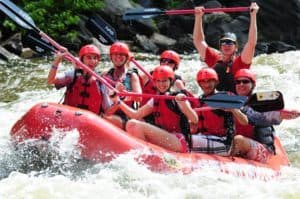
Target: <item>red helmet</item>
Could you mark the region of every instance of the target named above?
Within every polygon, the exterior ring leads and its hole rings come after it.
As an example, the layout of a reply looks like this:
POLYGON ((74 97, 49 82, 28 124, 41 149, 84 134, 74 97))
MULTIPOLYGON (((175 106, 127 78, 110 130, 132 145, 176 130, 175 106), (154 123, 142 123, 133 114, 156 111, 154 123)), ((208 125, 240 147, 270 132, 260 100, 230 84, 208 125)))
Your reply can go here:
POLYGON ((87 54, 92 54, 97 55, 100 60, 100 50, 94 45, 88 44, 90 45, 86 45, 81 48, 79 52, 79 57, 81 61, 82 59, 82 57, 87 54))
POLYGON ((235 81, 236 80, 241 77, 245 77, 249 79, 255 84, 256 84, 256 77, 255 75, 251 70, 247 69, 241 69, 237 71, 234 77, 235 81))
POLYGON ((176 65, 176 68, 177 70, 180 62, 180 58, 179 54, 172 50, 166 50, 160 55, 160 59, 169 59, 174 61, 176 65))
POLYGON ((130 51, 128 46, 127 45, 127 44, 120 42, 115 42, 115 43, 111 45, 110 50, 110 57, 112 54, 116 54, 117 53, 127 55, 125 56, 129 57, 130 51))
POLYGON ((169 78, 172 80, 174 80, 175 77, 174 72, 169 66, 165 65, 159 65, 161 66, 157 66, 154 70, 152 74, 153 81, 154 80, 169 78))
POLYGON ((218 76, 215 70, 210 68, 203 68, 199 70, 197 74, 197 79, 198 83, 200 81, 212 79, 218 82, 219 82, 218 76))

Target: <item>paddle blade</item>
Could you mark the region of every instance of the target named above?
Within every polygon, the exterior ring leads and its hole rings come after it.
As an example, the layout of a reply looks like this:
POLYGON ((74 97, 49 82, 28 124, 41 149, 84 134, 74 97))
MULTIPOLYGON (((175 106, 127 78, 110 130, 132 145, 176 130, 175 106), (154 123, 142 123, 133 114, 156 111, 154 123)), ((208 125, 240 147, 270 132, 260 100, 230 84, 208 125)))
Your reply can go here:
POLYGON ((230 95, 226 93, 217 93, 217 94, 207 97, 209 98, 200 99, 200 101, 202 101, 206 104, 211 107, 225 109, 239 108, 246 104, 247 98, 246 96, 230 95))
POLYGON ((9 0, 1 0, 0 3, 0 10, 4 12, 7 16, 15 22, 22 27, 26 29, 37 29, 31 17, 25 12, 9 0))
POLYGON ((284 101, 282 93, 279 91, 269 91, 267 92, 258 92, 252 95, 249 99, 247 104, 248 104, 255 110, 261 112, 266 112, 271 111, 280 110, 284 108, 284 101))
POLYGON ((117 36, 114 28, 105 21, 104 19, 97 15, 93 15, 93 16, 89 18, 85 25, 86 27, 94 36, 96 38, 103 44, 106 45, 110 45, 114 43, 117 39, 117 36))
POLYGON ((144 9, 138 8, 140 9, 133 9, 127 10, 123 16, 123 20, 132 20, 143 19, 147 19, 160 15, 165 14, 165 11, 163 11, 157 8, 148 8, 144 9))
POLYGON ((26 34, 23 40, 24 44, 26 45, 36 52, 42 55, 49 55, 53 54, 58 50, 47 41, 40 37, 41 36, 33 32, 30 33, 26 34))

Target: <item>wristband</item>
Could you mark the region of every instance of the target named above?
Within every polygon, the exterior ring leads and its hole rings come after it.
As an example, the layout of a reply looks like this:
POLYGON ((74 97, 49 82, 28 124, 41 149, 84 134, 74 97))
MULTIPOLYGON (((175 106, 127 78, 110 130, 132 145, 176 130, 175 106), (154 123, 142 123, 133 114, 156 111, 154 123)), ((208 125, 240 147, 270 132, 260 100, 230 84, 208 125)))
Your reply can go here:
POLYGON ((57 70, 59 68, 56 66, 52 65, 51 69, 57 70))

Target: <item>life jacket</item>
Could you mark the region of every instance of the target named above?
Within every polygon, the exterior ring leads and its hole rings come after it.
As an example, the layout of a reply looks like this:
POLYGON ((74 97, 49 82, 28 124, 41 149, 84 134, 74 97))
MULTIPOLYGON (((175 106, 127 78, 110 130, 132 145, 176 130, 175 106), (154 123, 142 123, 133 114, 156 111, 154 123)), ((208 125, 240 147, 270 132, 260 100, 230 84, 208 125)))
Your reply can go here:
POLYGON ((101 111, 102 99, 102 95, 100 91, 100 83, 93 77, 89 76, 85 76, 83 75, 83 71, 80 69, 76 69, 74 73, 74 78, 71 84, 67 86, 67 88, 63 104, 65 104, 76 107, 84 109, 89 110, 97 114, 99 114, 102 110, 101 111))
POLYGON ((265 145, 266 147, 271 153, 276 154, 276 152, 274 142, 274 129, 271 125, 270 127, 255 127, 254 130, 254 136, 255 140, 265 145))
POLYGON ((274 135, 274 130, 273 126, 266 127, 262 127, 249 125, 242 125, 235 119, 236 130, 236 134, 245 136, 245 137, 253 139, 265 145, 266 147, 270 152, 275 154, 274 135))
MULTIPOLYGON (((149 94, 156 94, 157 92, 156 88, 153 83, 153 81, 151 81, 148 79, 149 80, 145 83, 141 84, 142 86, 142 93, 149 94)), ((147 100, 148 102, 149 98, 143 98, 141 102, 141 106, 142 106, 147 103, 147 100)), ((152 76, 153 71, 151 71, 150 73, 152 76)))
MULTIPOLYGON (((158 99, 154 99, 153 115, 154 117, 154 125, 155 125, 169 132, 170 133, 182 133, 185 137, 186 140, 190 147, 191 138, 190 137, 190 129, 188 120, 184 114, 182 113, 175 100, 158 99)), ((176 95, 179 93, 177 92, 175 93, 170 93, 170 95, 176 95)))
MULTIPOLYGON (((199 118, 198 127, 198 132, 205 135, 213 135, 221 137, 225 136, 227 137, 225 145, 226 144, 231 144, 235 131, 234 121, 232 113, 223 111, 224 110, 217 109, 215 110, 210 110, 202 111, 198 112, 198 120, 199 118)), ((207 105, 201 102, 200 103, 200 107, 207 107, 207 105)))
POLYGON ((254 127, 251 125, 244 125, 240 124, 238 120, 235 118, 234 117, 236 131, 236 135, 242 135, 249 138, 254 139, 254 127))
POLYGON ((214 69, 218 75, 219 81, 219 83, 216 88, 219 91, 226 91, 235 92, 234 76, 231 71, 231 70, 233 62, 231 59, 229 62, 224 62, 221 60, 215 64, 214 69))

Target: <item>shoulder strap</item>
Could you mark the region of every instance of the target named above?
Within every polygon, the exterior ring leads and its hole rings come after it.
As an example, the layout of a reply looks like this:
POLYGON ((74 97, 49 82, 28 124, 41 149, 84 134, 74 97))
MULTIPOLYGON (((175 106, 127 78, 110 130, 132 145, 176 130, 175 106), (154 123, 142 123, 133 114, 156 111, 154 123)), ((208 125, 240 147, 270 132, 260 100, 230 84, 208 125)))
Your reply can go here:
POLYGON ((74 72, 74 76, 73 80, 67 87, 68 90, 72 91, 72 89, 78 78, 78 76, 83 74, 83 70, 81 69, 75 69, 74 72))

